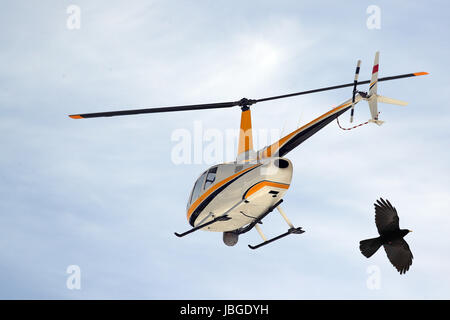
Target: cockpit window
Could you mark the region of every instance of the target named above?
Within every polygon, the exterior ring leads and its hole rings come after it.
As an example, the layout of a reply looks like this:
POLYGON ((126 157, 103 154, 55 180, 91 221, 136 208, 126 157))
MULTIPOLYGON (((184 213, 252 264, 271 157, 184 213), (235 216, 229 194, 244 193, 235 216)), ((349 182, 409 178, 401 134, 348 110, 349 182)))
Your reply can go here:
POLYGON ((204 172, 199 178, 196 182, 193 189, 189 203, 190 204, 196 200, 199 196, 202 189, 203 184, 205 179, 205 177, 207 174, 207 172, 204 172))
POLYGON ((214 183, 215 179, 216 179, 217 167, 210 168, 207 174, 205 184, 203 189, 205 190, 214 183))

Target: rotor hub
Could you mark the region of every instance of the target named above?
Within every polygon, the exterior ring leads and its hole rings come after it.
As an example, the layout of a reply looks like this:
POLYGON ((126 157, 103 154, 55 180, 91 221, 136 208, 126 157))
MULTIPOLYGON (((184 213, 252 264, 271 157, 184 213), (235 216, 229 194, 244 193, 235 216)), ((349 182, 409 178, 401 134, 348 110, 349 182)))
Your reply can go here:
POLYGON ((252 99, 243 98, 238 102, 238 106, 241 106, 242 111, 248 110, 250 105, 252 105, 257 102, 256 100, 252 99))

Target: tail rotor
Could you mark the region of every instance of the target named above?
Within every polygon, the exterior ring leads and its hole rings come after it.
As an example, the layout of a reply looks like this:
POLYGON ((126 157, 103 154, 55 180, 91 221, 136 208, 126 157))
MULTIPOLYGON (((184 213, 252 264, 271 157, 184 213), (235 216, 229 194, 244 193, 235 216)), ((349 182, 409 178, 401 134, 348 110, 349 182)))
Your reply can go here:
POLYGON ((356 67, 354 80, 352 98, 352 106, 350 116, 350 123, 354 122, 353 121, 354 111, 355 101, 357 90, 357 86, 360 68, 361 62, 361 60, 358 60, 357 63, 357 67, 356 67))
MULTIPOLYGON (((368 101, 371 117, 368 121, 380 125, 385 122, 378 119, 378 102, 389 104, 402 106, 406 106, 408 103, 403 101, 387 97, 382 96, 377 94, 377 90, 379 79, 378 80, 379 64, 379 51, 376 52, 372 70, 372 74, 369 86, 369 91, 367 92, 358 91, 357 89, 359 72, 361 63, 361 60, 358 60, 355 75, 353 86, 352 99, 352 104, 350 116, 350 123, 354 122, 353 121, 354 111, 354 107, 359 101, 364 100, 368 101)), ((422 75, 428 73, 417 73, 413 75, 422 75)), ((380 81, 384 81, 384 78, 381 78, 380 81)))

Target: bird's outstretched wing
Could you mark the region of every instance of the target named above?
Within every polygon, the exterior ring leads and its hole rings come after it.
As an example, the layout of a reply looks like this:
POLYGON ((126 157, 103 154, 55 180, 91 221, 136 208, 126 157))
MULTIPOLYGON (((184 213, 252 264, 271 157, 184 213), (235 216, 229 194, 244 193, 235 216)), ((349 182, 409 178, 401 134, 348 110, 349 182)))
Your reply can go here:
POLYGON ((391 204, 388 200, 385 200, 381 198, 374 204, 375 208, 375 220, 378 231, 380 235, 394 231, 399 230, 399 218, 396 210, 391 204))
POLYGON ((413 255, 407 243, 404 239, 398 239, 383 245, 389 260, 398 271, 402 274, 409 270, 410 265, 411 266, 413 258, 413 255))

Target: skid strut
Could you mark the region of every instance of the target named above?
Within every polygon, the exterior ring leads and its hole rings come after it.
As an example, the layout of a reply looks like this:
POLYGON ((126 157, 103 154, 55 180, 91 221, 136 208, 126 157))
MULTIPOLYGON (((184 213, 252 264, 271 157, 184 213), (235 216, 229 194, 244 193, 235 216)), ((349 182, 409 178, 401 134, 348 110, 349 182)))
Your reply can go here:
POLYGON ((174 234, 178 237, 183 237, 186 235, 196 231, 214 223, 220 221, 226 221, 232 219, 226 215, 222 215, 222 216, 217 217, 207 223, 201 224, 185 232, 180 234, 176 232, 174 234))
POLYGON ((254 246, 250 245, 247 246, 252 249, 256 249, 263 246, 292 234, 301 234, 305 232, 301 227, 294 227, 294 226, 287 217, 286 215, 279 205, 277 203, 277 208, 280 213, 280 214, 289 226, 289 227, 288 231, 280 235, 275 237, 268 240, 267 240, 258 224, 253 225, 261 237, 263 241, 263 242, 259 244, 254 246))
POLYGON ((260 222, 262 224, 261 220, 267 216, 270 213, 278 206, 284 201, 281 199, 271 207, 263 214, 258 218, 256 219, 251 223, 247 226, 243 228, 241 228, 235 231, 238 235, 245 233, 249 231, 260 222))

